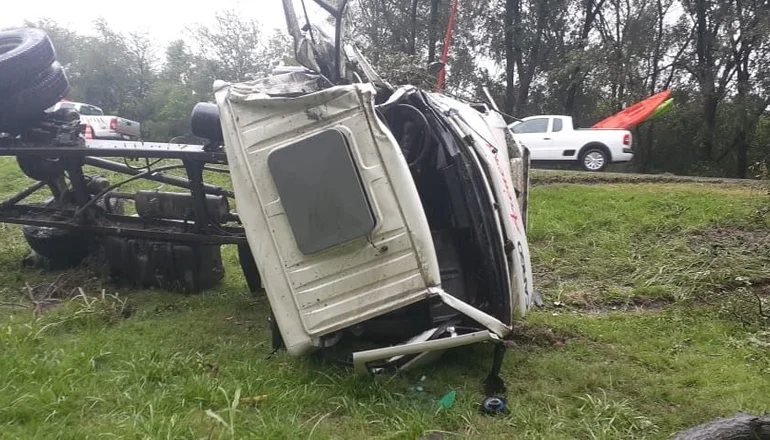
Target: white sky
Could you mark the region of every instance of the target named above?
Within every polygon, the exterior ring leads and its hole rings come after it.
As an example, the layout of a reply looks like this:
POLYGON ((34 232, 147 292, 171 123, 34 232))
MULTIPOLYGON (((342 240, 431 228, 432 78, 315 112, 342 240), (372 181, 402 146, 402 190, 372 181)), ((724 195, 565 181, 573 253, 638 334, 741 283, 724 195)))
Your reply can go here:
MULTIPOLYGON (((241 12, 245 18, 255 18, 263 24, 265 30, 276 28, 285 29, 285 24, 281 0, 199 0, 195 1, 165 0, 130 0, 119 2, 111 1, 71 2, 64 0, 0 0, 3 4, 0 16, 0 28, 19 26, 26 20, 35 20, 46 17, 54 20, 63 26, 74 29, 81 33, 91 33, 93 21, 102 16, 118 32, 145 31, 155 40, 158 47, 164 47, 167 42, 186 36, 185 30, 189 25, 199 23, 204 24, 211 23, 214 13, 219 10, 233 9, 241 12)), ((301 6, 297 5, 297 12, 301 12, 301 6)), ((308 7, 314 6, 308 1, 308 7)))

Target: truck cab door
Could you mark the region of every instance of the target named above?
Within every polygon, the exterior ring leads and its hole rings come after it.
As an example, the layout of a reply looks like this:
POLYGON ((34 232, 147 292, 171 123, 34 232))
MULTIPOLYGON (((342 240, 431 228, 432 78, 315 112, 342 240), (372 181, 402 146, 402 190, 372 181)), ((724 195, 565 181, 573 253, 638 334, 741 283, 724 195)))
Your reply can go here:
POLYGON ((552 117, 547 135, 548 139, 548 144, 544 147, 547 154, 555 160, 567 160, 576 158, 578 151, 574 146, 578 140, 571 138, 574 134, 570 127, 566 126, 569 120, 561 117, 552 117))
POLYGON ((440 285, 440 274, 430 230, 413 180, 397 142, 376 114, 374 106, 374 87, 370 84, 316 87, 323 79, 308 73, 297 72, 250 83, 233 85, 218 83, 216 95, 238 211, 280 332, 287 349, 292 355, 304 354, 324 345, 324 339, 342 329, 435 295, 435 288, 440 285))
POLYGON ((553 153, 551 139, 549 131, 552 118, 544 117, 536 117, 511 126, 513 132, 516 139, 526 146, 530 150, 531 160, 552 160, 553 153))

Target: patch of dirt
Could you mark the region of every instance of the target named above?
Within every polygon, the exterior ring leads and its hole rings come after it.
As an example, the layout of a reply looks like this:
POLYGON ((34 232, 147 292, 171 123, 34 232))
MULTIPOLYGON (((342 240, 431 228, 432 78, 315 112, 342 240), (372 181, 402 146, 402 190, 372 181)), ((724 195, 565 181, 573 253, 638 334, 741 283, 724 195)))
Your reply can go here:
POLYGON ((674 303, 675 299, 671 297, 636 294, 631 294, 627 296, 613 295, 605 291, 575 291, 564 295, 564 301, 556 301, 546 305, 551 309, 558 310, 570 310, 587 313, 597 313, 618 311, 623 312, 636 312, 644 310, 660 310, 674 303))
POLYGON ((563 184, 613 184, 636 183, 699 183, 755 187, 763 187, 765 182, 757 180, 687 176, 681 176, 670 174, 647 174, 625 173, 573 171, 540 169, 533 169, 530 176, 530 182, 534 185, 563 184))
POLYGON ((578 338, 578 334, 562 329, 555 329, 542 324, 538 324, 523 322, 514 322, 513 331, 506 340, 506 344, 510 346, 537 346, 542 347, 561 346, 565 344, 570 340, 578 338))
POLYGON ((708 251, 715 256, 726 251, 737 251, 743 254, 757 252, 770 253, 770 231, 766 230, 747 230, 735 228, 720 227, 708 229, 691 234, 688 240, 688 244, 691 249, 696 252, 708 251))
POLYGON ((80 266, 60 272, 54 279, 34 285, 26 284, 21 293, 22 298, 29 300, 35 317, 58 306, 65 300, 72 299, 86 291, 101 290, 103 276, 102 272, 103 267, 95 260, 86 260, 80 266))
POLYGON ((584 314, 600 314, 616 312, 630 312, 655 311, 660 310, 675 303, 677 299, 672 295, 667 295, 662 292, 654 292, 650 294, 643 290, 620 289, 610 283, 604 282, 591 282, 583 280, 569 280, 570 290, 564 291, 560 288, 558 282, 551 280, 543 284, 548 285, 544 297, 544 305, 541 310, 558 313, 569 312, 584 314), (550 293, 555 291, 562 291, 559 293, 550 293))

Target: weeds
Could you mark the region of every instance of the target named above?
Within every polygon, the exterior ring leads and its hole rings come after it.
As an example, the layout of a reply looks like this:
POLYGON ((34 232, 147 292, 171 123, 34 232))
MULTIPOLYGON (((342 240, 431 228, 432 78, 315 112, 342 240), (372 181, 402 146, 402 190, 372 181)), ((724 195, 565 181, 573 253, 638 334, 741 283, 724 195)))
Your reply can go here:
POLYGON ((603 395, 599 396, 588 394, 578 398, 583 403, 579 408, 581 420, 582 433, 576 437, 596 440, 603 439, 626 439, 645 438, 658 432, 658 428, 649 418, 642 415, 632 407, 628 400, 617 401, 609 399, 605 391, 601 390, 603 395))
POLYGON ((87 328, 97 328, 101 326, 110 324, 129 317, 131 313, 131 309, 124 298, 120 298, 118 294, 107 294, 103 289, 100 296, 88 297, 81 288, 77 288, 78 294, 69 300, 69 307, 63 310, 43 316, 41 320, 43 325, 35 334, 36 338, 53 329, 72 330, 87 328))
POLYGON ((205 409, 205 414, 209 417, 213 419, 226 428, 231 438, 235 438, 235 416, 239 402, 240 402, 241 389, 237 388, 232 399, 229 399, 228 392, 221 387, 218 387, 219 391, 224 395, 226 401, 230 403, 226 410, 228 414, 228 423, 217 413, 209 409, 205 409))

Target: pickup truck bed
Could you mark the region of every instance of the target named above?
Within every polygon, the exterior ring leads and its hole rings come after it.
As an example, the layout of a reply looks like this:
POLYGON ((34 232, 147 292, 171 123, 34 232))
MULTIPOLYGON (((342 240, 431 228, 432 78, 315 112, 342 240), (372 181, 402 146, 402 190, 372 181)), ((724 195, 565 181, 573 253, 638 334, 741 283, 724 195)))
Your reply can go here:
POLYGON ((55 111, 61 108, 70 108, 74 109, 80 113, 82 122, 87 125, 86 132, 86 138, 91 139, 126 140, 138 140, 141 136, 141 126, 139 122, 134 121, 116 116, 105 115, 101 108, 88 104, 69 101, 61 101, 52 107, 49 111, 55 111))
POLYGON ((557 115, 541 115, 525 118, 509 125, 515 139, 529 149, 532 161, 570 162, 579 164, 585 171, 603 171, 609 163, 626 162, 633 158, 631 131, 619 129, 574 129, 572 117, 557 115))

